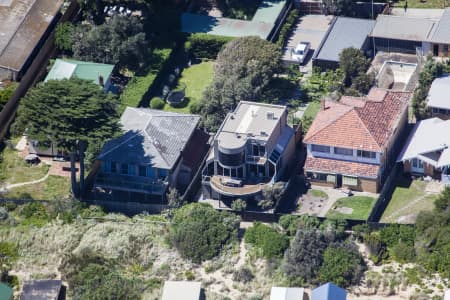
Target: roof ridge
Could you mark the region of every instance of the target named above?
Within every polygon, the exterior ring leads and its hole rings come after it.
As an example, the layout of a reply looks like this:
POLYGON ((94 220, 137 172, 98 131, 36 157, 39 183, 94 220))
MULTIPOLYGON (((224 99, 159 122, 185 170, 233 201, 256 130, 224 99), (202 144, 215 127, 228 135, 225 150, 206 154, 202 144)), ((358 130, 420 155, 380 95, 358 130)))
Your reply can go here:
POLYGON ((378 147, 380 151, 382 149, 381 145, 377 142, 372 133, 368 128, 367 125, 361 117, 358 110, 355 108, 354 107, 355 112, 358 117, 358 118, 362 124, 363 124, 365 129, 368 133, 371 138, 375 143, 378 147))
POLYGON ((110 149, 106 152, 100 155, 99 154, 99 158, 103 157, 115 150, 127 142, 131 140, 137 136, 139 132, 140 131, 134 131, 130 130, 126 132, 134 132, 134 134, 130 137, 122 142, 116 145, 110 149))
MULTIPOLYGON (((314 137, 316 135, 333 124, 338 120, 340 119, 352 110, 355 108, 353 107, 347 111, 342 114, 338 117, 336 118, 331 122, 327 124, 315 132, 314 133, 310 138, 314 137)), ((339 105, 350 107, 352 107, 344 104, 339 103, 339 105)), ((324 111, 326 110, 320 110, 319 113, 324 111)), ((307 134, 305 135, 308 135, 308 131, 307 134)), ((314 120, 313 121, 314 123, 314 120)))

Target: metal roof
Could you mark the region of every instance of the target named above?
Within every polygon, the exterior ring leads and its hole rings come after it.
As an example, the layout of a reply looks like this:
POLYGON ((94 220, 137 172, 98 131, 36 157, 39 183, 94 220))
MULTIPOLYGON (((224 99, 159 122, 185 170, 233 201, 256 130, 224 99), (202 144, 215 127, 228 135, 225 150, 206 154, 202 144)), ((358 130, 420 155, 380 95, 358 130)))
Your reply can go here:
POLYGON ((183 114, 145 108, 137 108, 127 107, 121 117, 121 123, 124 131, 124 135, 107 143, 103 148, 98 158, 101 160, 132 163, 142 165, 150 165, 157 168, 170 170, 174 166, 192 135, 200 120, 200 116, 187 114, 183 114))
POLYGON ((443 13, 440 19, 436 24, 435 29, 430 39, 431 42, 440 43, 445 43, 450 44, 450 8, 446 8, 443 13))
POLYGON ((0 299, 8 300, 12 299, 13 293, 13 289, 4 283, 1 283, 0 281, 0 299))
POLYGON ((450 91, 450 75, 445 75, 444 77, 437 78, 433 81, 431 86, 429 90, 427 100, 428 98, 427 105, 430 107, 445 109, 450 109, 450 97, 449 99, 450 91))
POLYGON ((62 285, 62 280, 33 280, 31 281, 26 281, 23 286, 22 293, 19 300, 58 300, 62 285))
POLYGON ((320 286, 312 291, 312 299, 310 300, 346 300, 346 296, 347 292, 343 289, 331 283, 327 283, 321 286, 320 286))
POLYGON ((445 134, 446 132, 450 132, 450 120, 444 121, 438 118, 433 118, 429 119, 423 120, 416 124, 397 160, 402 161, 410 160, 414 158, 419 158, 436 167, 442 167, 450 165, 450 134, 445 134))
POLYGON ((405 17, 401 16, 379 15, 377 19, 374 27, 371 34, 372 37, 402 40, 417 41, 425 41, 429 39, 430 32, 432 31, 435 21, 429 19, 405 17))
POLYGON ((342 17, 338 17, 331 27, 326 35, 325 40, 318 50, 318 53, 315 59, 339 62, 339 55, 343 49, 351 47, 361 49, 373 28, 376 22, 373 20, 342 17))
POLYGON ((0 6, 0 67, 11 69, 16 71, 20 71, 30 55, 46 31, 49 25, 53 20, 54 17, 58 12, 64 0, 12 0, 4 6, 0 6))
POLYGON ((115 66, 114 65, 80 61, 76 60, 64 59, 56 59, 51 69, 43 82, 47 82, 49 80, 56 80, 69 79, 73 77, 82 79, 89 80, 99 85, 99 76, 103 77, 105 82, 107 81, 111 74, 115 66))
POLYGON ((304 298, 304 288, 297 288, 277 287, 272 287, 271 289, 270 300, 303 300, 304 298))
POLYGON ((179 299, 188 300, 199 300, 201 292, 201 282, 187 281, 165 281, 162 297, 162 300, 181 300, 179 299))

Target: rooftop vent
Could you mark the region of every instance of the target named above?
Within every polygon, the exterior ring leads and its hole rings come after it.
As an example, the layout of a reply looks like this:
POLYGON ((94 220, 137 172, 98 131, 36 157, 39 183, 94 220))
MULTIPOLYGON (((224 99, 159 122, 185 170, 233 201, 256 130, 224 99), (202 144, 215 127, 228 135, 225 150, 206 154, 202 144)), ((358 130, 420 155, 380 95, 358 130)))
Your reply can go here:
POLYGON ((275 119, 275 116, 273 112, 267 112, 266 117, 267 115, 267 119, 271 120, 275 119))
POLYGON ((267 133, 264 131, 262 131, 260 132, 261 136, 267 136, 267 133))

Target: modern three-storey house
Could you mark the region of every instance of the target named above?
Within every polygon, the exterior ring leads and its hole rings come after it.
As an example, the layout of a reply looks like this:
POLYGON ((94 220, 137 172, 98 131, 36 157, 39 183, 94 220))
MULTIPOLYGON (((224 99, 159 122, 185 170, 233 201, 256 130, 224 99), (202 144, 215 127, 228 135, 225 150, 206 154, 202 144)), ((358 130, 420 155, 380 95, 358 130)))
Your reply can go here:
POLYGON ((203 193, 209 198, 218 200, 229 201, 239 198, 249 200, 259 200, 264 186, 273 184, 281 178, 288 165, 293 163, 296 145, 296 131, 287 124, 287 108, 283 106, 241 101, 233 112, 228 114, 216 135, 203 171, 203 193))
POLYGON ((326 185, 336 187, 345 187, 355 190, 374 192, 378 192, 381 188, 390 168, 396 162, 396 156, 400 152, 407 122, 407 108, 411 93, 386 90, 374 87, 366 97, 342 97, 339 102, 329 101, 322 101, 322 107, 304 138, 308 153, 304 168, 307 177, 313 184, 326 185))

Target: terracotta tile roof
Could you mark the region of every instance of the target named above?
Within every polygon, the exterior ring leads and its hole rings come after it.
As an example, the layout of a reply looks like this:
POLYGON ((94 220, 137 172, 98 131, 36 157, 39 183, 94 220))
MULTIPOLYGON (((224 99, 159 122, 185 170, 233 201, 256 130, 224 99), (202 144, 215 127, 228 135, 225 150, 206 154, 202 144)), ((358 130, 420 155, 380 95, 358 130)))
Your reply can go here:
POLYGON ((305 171, 315 171, 335 173, 345 175, 356 176, 360 177, 377 178, 379 170, 379 166, 377 165, 363 163, 344 161, 331 159, 312 157, 308 156, 305 163, 304 167, 305 171))
POLYGON ((316 144, 357 149, 363 149, 369 151, 381 151, 389 140, 398 124, 397 124, 401 115, 407 108, 409 100, 412 94, 407 92, 389 91, 375 88, 372 89, 367 97, 342 97, 340 102, 336 103, 329 101, 325 101, 325 110, 323 109, 319 112, 305 137, 304 142, 310 144, 316 144), (364 105, 360 104, 364 101, 364 105))

